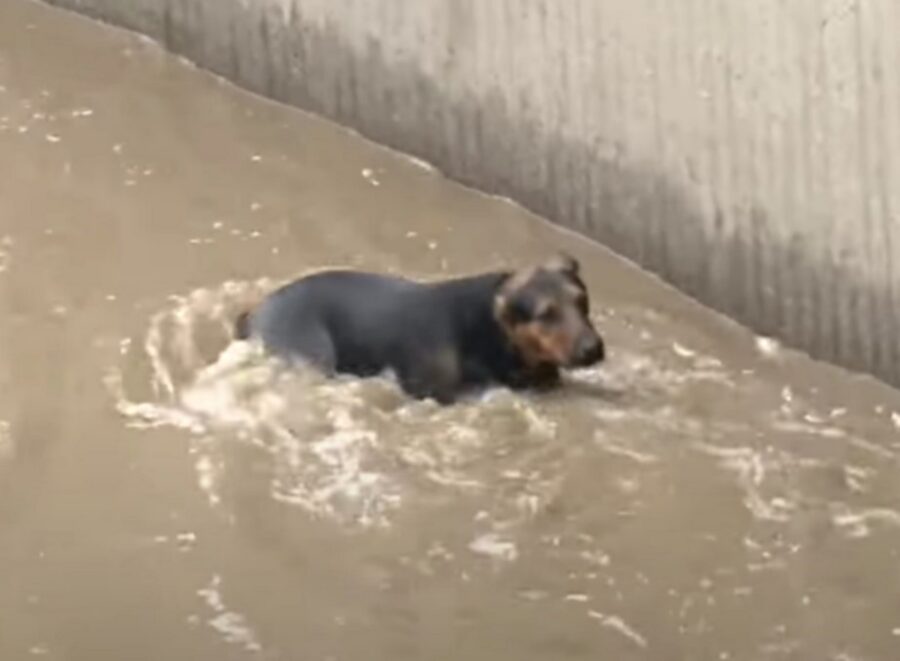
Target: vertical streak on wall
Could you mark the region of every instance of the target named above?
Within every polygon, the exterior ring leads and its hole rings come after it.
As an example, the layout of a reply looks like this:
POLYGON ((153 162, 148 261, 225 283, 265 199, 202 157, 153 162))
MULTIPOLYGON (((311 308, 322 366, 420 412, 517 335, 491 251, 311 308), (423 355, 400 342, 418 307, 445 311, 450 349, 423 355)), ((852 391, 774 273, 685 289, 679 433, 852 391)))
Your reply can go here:
MULTIPOLYGON (((878 80, 880 120, 885 132, 884 140, 887 147, 881 149, 884 162, 879 185, 879 197, 881 201, 882 225, 881 237, 885 250, 885 280, 888 292, 884 304, 889 311, 888 330, 882 332, 881 338, 887 362, 879 371, 885 374, 900 373, 900 345, 894 332, 900 328, 900 298, 897 285, 897 276, 900 265, 896 259, 896 250, 900 250, 900 245, 892 235, 891 228, 900 224, 898 213, 897 186, 900 181, 899 153, 890 147, 900 145, 900 126, 896 120, 900 115, 900 74, 897 70, 900 54, 896 37, 882 40, 879 62, 880 75, 878 80)), ((900 8, 895 2, 882 7, 878 23, 882 26, 900 26, 900 8)))

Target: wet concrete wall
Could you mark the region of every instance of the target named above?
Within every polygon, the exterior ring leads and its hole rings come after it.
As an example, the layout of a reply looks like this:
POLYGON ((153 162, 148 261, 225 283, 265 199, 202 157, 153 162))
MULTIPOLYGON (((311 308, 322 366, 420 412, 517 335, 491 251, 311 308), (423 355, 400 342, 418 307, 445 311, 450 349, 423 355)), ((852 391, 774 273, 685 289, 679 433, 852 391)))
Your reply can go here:
POLYGON ((50 0, 54 3, 146 33, 171 49, 255 91, 331 117, 376 140, 432 161, 451 176, 482 189, 510 196, 543 215, 596 238, 693 295, 764 333, 779 337, 814 354, 900 383, 900 347, 897 343, 900 234, 900 48, 889 27, 900 25, 900 5, 894 0, 570 0, 420 0, 404 3, 358 0, 50 0))

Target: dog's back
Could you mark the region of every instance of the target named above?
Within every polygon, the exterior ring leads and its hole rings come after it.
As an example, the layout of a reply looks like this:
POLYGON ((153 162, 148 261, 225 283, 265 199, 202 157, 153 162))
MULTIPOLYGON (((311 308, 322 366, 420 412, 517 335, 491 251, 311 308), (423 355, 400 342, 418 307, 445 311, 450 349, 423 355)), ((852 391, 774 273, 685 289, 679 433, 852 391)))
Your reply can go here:
POLYGON ((264 301, 236 330, 247 336, 258 336, 269 352, 287 359, 304 359, 327 371, 344 371, 365 375, 387 368, 385 354, 396 341, 397 334, 404 329, 401 320, 405 311, 414 308, 405 300, 424 286, 400 278, 352 271, 326 271, 302 278, 279 289, 264 301))

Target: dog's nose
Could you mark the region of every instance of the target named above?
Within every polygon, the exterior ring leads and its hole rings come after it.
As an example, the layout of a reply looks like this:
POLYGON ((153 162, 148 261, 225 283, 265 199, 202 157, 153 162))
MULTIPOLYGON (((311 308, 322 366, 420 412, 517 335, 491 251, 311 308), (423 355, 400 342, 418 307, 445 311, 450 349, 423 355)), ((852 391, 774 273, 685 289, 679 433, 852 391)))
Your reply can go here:
POLYGON ((580 341, 576 355, 576 361, 579 366, 587 367, 603 361, 605 357, 605 347, 601 338, 594 333, 589 333, 584 335, 580 341))

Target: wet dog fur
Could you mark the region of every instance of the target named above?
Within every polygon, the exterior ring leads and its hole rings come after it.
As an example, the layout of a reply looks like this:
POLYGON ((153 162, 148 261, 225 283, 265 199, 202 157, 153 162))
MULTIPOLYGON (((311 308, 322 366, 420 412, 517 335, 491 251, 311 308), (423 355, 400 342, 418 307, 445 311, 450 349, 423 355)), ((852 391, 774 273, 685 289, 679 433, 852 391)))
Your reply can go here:
POLYGON ((251 312, 240 315, 234 333, 240 339, 259 339, 267 352, 291 362, 308 363, 328 374, 343 373, 366 377, 392 370, 406 393, 417 398, 432 398, 446 405, 473 388, 502 384, 515 389, 548 387, 557 383, 561 369, 589 366, 605 359, 604 342, 590 322, 588 293, 579 273, 579 262, 566 255, 559 255, 540 265, 515 271, 504 271, 423 284, 402 278, 348 270, 331 270, 304 277, 276 290, 251 312))

